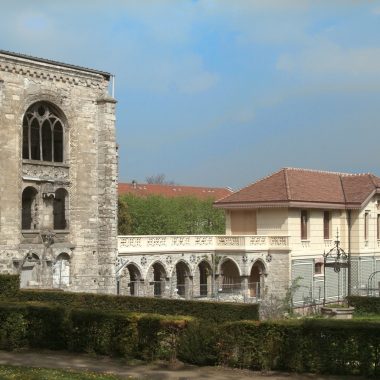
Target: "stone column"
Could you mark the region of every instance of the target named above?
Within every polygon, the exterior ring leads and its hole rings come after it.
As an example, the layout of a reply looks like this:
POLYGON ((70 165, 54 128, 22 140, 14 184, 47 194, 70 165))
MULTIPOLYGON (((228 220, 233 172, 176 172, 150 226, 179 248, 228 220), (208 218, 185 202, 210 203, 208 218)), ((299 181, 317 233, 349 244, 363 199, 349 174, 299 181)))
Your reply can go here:
POLYGON ((115 279, 115 264, 117 256, 117 160, 115 130, 115 108, 116 100, 109 97, 105 97, 97 100, 98 108, 98 183, 99 205, 99 224, 98 247, 98 264, 99 276, 104 278, 103 286, 99 286, 99 292, 108 293, 115 293, 116 286, 115 279))
POLYGON ((249 291, 249 276, 241 276, 241 293, 245 299, 250 296, 249 291))

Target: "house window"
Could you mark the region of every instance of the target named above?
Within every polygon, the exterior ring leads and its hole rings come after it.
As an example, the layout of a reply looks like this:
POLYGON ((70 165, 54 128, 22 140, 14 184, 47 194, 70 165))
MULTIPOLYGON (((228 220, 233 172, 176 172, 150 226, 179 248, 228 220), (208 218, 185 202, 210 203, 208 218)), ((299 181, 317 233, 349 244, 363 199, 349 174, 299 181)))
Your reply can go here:
POLYGON ((323 263, 319 262, 316 262, 314 265, 314 274, 317 275, 323 274, 323 263))
POLYGON ((380 240, 380 214, 377 214, 377 239, 380 240))
POLYGON ((328 211, 324 211, 323 220, 323 227, 324 239, 329 239, 331 238, 330 233, 330 227, 331 213, 328 211))
POLYGON ((366 211, 364 217, 364 238, 367 242, 369 235, 369 211, 366 211))
POLYGON ((308 212, 305 210, 301 210, 301 240, 307 240, 308 238, 308 212))
POLYGON ((64 141, 63 136, 64 132, 63 123, 51 105, 43 102, 38 102, 31 106, 25 114, 23 121, 23 144, 22 155, 23 159, 35 160, 53 162, 63 162, 64 158, 64 141))

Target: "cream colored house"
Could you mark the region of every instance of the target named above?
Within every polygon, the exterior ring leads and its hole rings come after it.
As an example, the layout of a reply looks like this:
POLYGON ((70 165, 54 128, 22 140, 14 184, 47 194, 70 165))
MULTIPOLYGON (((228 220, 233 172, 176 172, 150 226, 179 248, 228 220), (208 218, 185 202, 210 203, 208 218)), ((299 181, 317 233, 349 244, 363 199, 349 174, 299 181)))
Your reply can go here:
MULTIPOLYGON (((227 218, 226 235, 240 234, 261 235, 283 235, 288 237, 289 247, 288 257, 289 263, 289 279, 293 280, 300 276, 300 285, 295 298, 295 303, 320 302, 324 296, 324 281, 326 281, 326 302, 347 295, 349 285, 348 270, 343 268, 338 274, 330 267, 324 268, 324 259, 323 254, 332 248, 338 235, 341 248, 351 256, 351 280, 350 289, 352 294, 366 292, 369 276, 380 268, 380 178, 370 174, 348 174, 289 168, 285 168, 217 202, 215 206, 225 209, 227 218)), ((370 287, 379 288, 374 274, 370 287)))
MULTIPOLYGON (((351 293, 367 292, 367 282, 371 274, 380 268, 379 240, 380 228, 380 178, 370 174, 350 174, 288 168, 284 168, 216 202, 215 206, 226 211, 226 235, 210 236, 119 236, 119 292, 126 294, 192 298, 213 296, 237 301, 254 302, 268 294, 283 296, 290 283, 297 278, 300 286, 295 294, 294 301, 296 306, 322 302, 325 295, 327 302, 339 299, 348 294, 348 268, 343 268, 337 274, 332 267, 324 267, 324 253, 333 248, 338 234, 341 248, 351 255, 351 293)), ((373 281, 370 287, 378 287, 373 281)))

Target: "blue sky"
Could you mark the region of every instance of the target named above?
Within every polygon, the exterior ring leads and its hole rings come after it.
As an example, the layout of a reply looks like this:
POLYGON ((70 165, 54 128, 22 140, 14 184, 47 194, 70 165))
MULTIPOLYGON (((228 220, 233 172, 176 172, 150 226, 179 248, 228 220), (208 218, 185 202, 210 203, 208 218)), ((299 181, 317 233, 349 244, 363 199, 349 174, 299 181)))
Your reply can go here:
POLYGON ((79 1, 18 0, 2 4, 2 21, 0 25, 0 48, 108 71, 116 75, 117 129, 120 157, 120 181, 144 181, 147 176, 163 172, 169 180, 185 185, 229 186, 236 189, 285 166, 349 172, 371 172, 380 175, 380 9, 380 1, 326 0, 315 1, 301 0, 150 0, 79 1))

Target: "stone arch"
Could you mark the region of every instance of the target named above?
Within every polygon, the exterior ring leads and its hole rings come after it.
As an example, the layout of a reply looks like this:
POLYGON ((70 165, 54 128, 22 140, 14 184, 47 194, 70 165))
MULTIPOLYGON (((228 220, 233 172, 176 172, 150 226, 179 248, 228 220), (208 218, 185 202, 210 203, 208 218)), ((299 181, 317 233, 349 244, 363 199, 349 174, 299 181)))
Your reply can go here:
POLYGON ((149 281, 149 286, 148 295, 156 297, 161 297, 166 295, 166 284, 168 276, 165 266, 162 262, 157 260, 151 264, 147 273, 147 281, 149 281))
POLYGON ((180 260, 176 262, 176 263, 173 269, 171 278, 172 282, 172 287, 174 291, 177 295, 181 297, 188 298, 191 296, 192 282, 192 275, 190 267, 188 263, 184 260, 180 260))
POLYGON ((199 296, 204 297, 210 296, 212 291, 212 276, 213 276, 211 263, 204 259, 199 262, 197 266, 197 270, 194 279, 195 287, 199 296), (198 284, 199 290, 197 287, 198 284))
POLYGON ((33 230, 38 229, 39 220, 38 209, 38 197, 37 199, 38 192, 36 188, 32 186, 28 186, 23 189, 22 195, 22 209, 21 224, 22 230, 33 230))
POLYGON ((20 268, 20 287, 23 288, 32 287, 36 285, 40 282, 40 272, 39 268, 41 265, 41 261, 39 257, 36 253, 28 252, 24 258, 22 264, 20 268))
POLYGON ((55 191, 55 195, 53 201, 53 226, 54 230, 64 230, 68 228, 69 195, 66 189, 60 188, 55 191))
POLYGON ((57 256, 53 266, 53 288, 65 288, 69 286, 70 282, 70 255, 66 252, 62 252, 57 256))
POLYGON ((221 261, 219 268, 219 291, 226 293, 238 293, 241 289, 241 272, 239 267, 235 260, 227 257, 221 261))
POLYGON ((127 273, 128 271, 129 282, 127 286, 129 287, 129 295, 134 296, 139 296, 140 294, 141 270, 140 272, 139 268, 135 264, 131 263, 126 266, 127 273))
POLYGON ((258 259, 253 263, 253 264, 250 271, 250 274, 248 282, 249 294, 250 297, 254 297, 259 298, 261 297, 262 290, 264 286, 264 280, 266 273, 266 268, 265 264, 262 260, 258 259))

